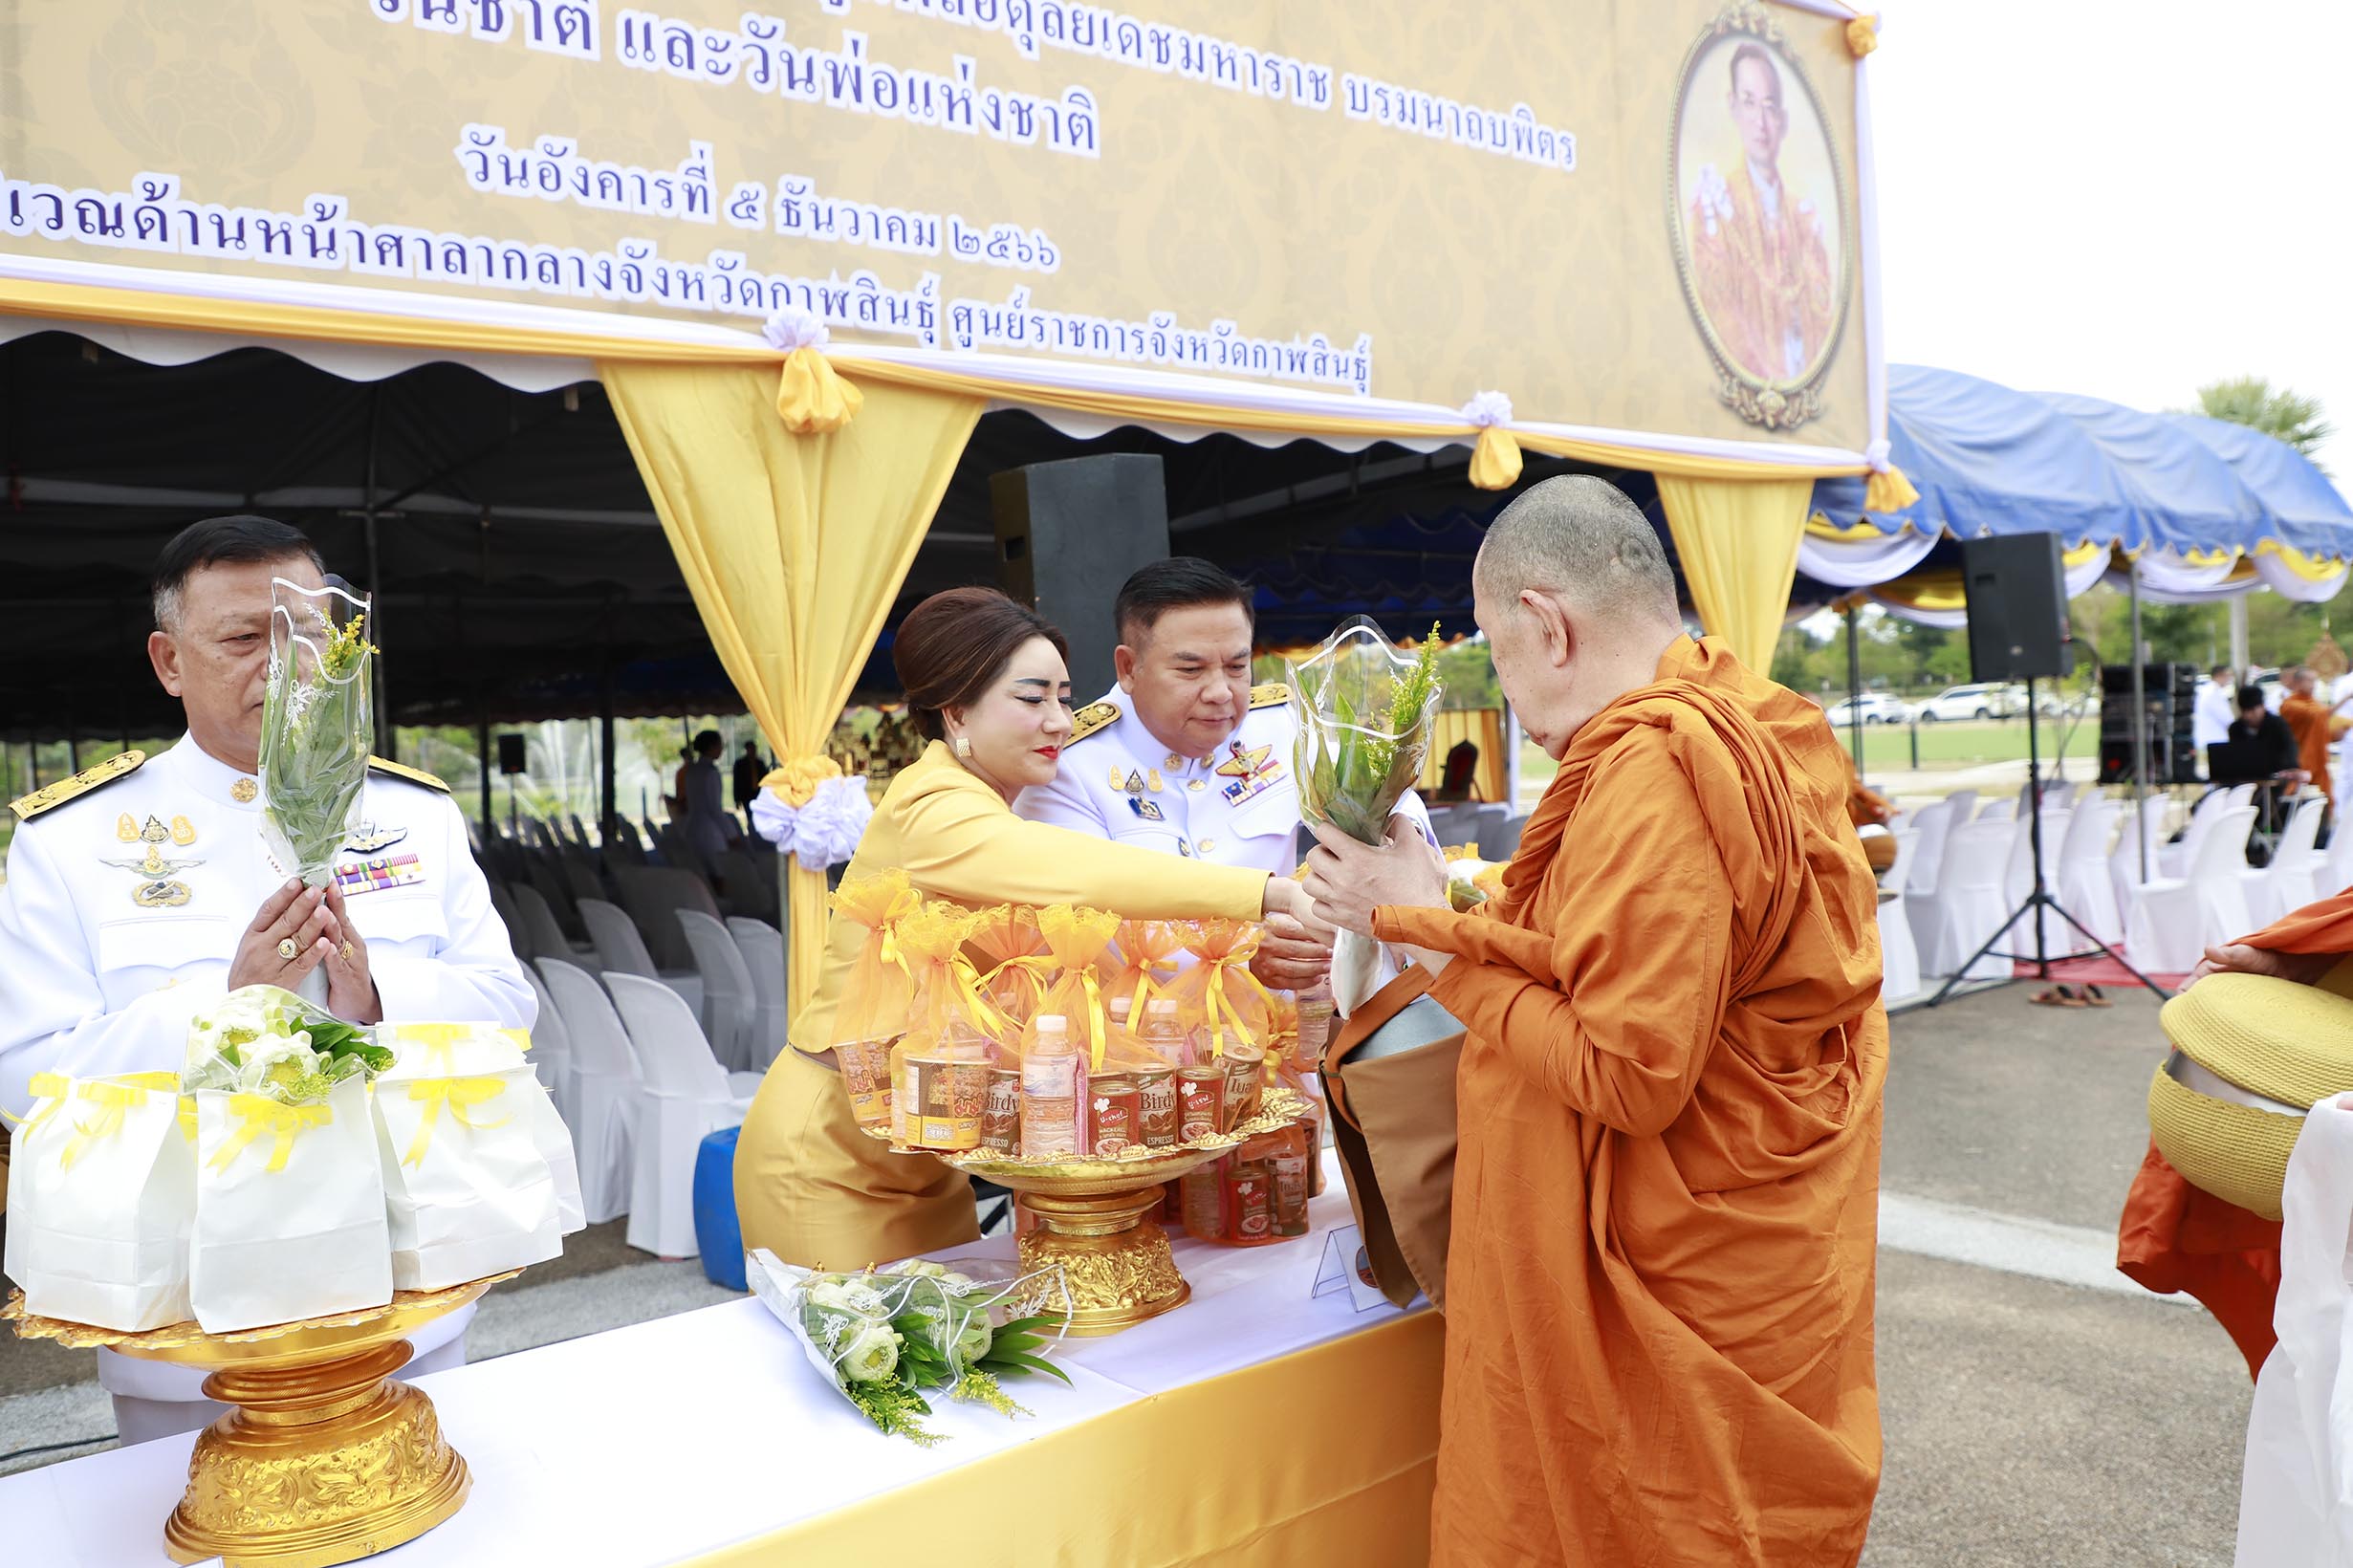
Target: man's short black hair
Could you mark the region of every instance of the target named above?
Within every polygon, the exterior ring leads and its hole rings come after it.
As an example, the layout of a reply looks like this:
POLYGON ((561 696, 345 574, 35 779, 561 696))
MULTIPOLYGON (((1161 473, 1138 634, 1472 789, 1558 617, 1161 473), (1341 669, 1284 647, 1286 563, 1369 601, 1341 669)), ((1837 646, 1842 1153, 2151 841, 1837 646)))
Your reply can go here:
POLYGON ((2209 671, 2210 677, 2217 678, 2226 676, 2233 673, 2232 666, 2222 664, 2218 664, 2211 666, 2209 671))
POLYGON ((181 592, 186 580, 198 571, 219 564, 250 564, 306 558, 323 577, 324 562, 309 536, 292 526, 254 514, 232 514, 203 519, 183 529, 168 541, 157 559, 151 584, 151 602, 157 629, 173 631, 179 616, 181 592))
POLYGON ((717 730, 706 729, 693 735, 692 750, 697 755, 706 752, 717 752, 723 749, 723 738, 717 730))
POLYGON ((1252 589, 1211 562, 1197 557, 1174 556, 1144 566, 1130 577, 1121 588, 1114 602, 1115 624, 1122 642, 1133 647, 1141 644, 1163 615, 1172 610, 1206 605, 1237 604, 1255 627, 1252 589))
POLYGON ((2236 706, 2242 711, 2255 708, 2261 708, 2267 706, 2265 696, 2260 687, 2253 685, 2243 685, 2237 687, 2235 694, 2236 706))

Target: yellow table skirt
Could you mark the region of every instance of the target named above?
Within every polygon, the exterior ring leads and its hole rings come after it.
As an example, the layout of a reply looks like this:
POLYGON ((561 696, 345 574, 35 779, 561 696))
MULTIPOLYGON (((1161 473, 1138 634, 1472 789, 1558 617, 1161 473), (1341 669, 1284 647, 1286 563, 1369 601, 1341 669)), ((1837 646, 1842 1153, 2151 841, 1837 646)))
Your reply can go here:
POLYGON ((693 1568, 810 1568, 831 1564, 904 1568, 1166 1568, 1192 1563, 1271 1568, 1418 1563, 1427 1557, 1443 1357, 1443 1318, 1426 1312, 1306 1350, 1154 1396, 926 1480, 689 1561, 693 1568))

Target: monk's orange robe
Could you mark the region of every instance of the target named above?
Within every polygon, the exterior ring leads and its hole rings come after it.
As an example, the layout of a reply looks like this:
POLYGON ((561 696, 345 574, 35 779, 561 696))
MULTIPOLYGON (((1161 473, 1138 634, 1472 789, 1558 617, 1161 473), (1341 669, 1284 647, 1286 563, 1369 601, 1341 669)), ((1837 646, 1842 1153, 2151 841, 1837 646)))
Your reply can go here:
POLYGON ((1656 683, 1619 699, 1580 729, 1505 876, 1502 896, 1471 914, 1383 907, 1375 918, 1382 938, 1453 953, 1429 991, 1465 1023, 1432 1558, 1440 1564, 1640 1564, 1646 1568, 1840 1568, 1860 1557, 1881 1467, 1872 1313, 1882 1093, 1887 1057, 1873 882, 1846 817, 1846 765, 1819 708, 1742 668, 1719 642, 1678 639, 1661 659, 1656 683))
MULTIPOLYGON (((2277 1341, 2272 1323, 2279 1280, 2280 1222, 2266 1219, 2188 1184, 2151 1144, 2128 1192, 2120 1221, 2118 1268, 2152 1293, 2188 1293, 2208 1308, 2233 1339, 2255 1378, 2277 1341)), ((2262 930, 2239 939, 2240 944, 2288 953, 2353 953, 2353 890, 2301 907, 2262 930)))
POLYGON ((2349 722, 2336 715, 2328 706, 2314 698, 2292 694, 2282 700, 2279 711, 2297 742, 2300 766, 2324 799, 2333 798, 2329 756, 2334 739, 2343 733, 2349 722))

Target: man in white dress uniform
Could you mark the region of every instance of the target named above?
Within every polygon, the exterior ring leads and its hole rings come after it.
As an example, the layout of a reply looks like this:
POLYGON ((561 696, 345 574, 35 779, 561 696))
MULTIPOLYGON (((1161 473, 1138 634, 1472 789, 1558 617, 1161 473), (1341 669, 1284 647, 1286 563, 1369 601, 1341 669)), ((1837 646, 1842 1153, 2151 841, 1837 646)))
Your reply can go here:
MULTIPOLYGON (((301 532, 258 516, 231 516, 197 522, 175 536, 158 559, 149 654, 159 681, 184 703, 188 732, 156 758, 131 751, 12 802, 17 823, 0 893, 0 1107, 21 1113, 34 1074, 98 1075, 180 1068, 190 1016, 236 987, 265 982, 310 994, 346 1021, 476 1020, 530 1029, 536 1004, 470 853, 464 820, 439 779, 389 763, 374 763, 361 798, 361 822, 327 888, 305 890, 272 860, 259 835, 257 759, 274 576, 312 589, 324 583, 320 558, 301 532)), ((207 1424, 220 1410, 201 1399, 199 1373, 99 1353, 125 1443, 207 1424)), ((410 1374, 462 1363, 466 1311, 414 1339, 410 1374)))
MULTIPOLYGON (((1192 858, 1291 875, 1303 859, 1296 844, 1302 816, 1292 768, 1296 723, 1286 686, 1250 684, 1254 624, 1250 589, 1206 559, 1174 557, 1141 568, 1115 598, 1117 686, 1078 710, 1054 783, 1024 790, 1013 809, 1028 819, 1192 858)), ((1311 990, 1330 973, 1331 947, 1279 913, 1270 918, 1251 971, 1270 989, 1311 990)), ((1397 808, 1429 836, 1427 810, 1410 791, 1397 808)))

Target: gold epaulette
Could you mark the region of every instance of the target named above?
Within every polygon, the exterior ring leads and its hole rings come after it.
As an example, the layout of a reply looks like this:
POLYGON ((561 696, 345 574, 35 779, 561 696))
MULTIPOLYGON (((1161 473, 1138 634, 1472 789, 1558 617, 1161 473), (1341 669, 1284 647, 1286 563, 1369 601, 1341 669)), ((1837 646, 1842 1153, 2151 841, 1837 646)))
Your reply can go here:
POLYGON ((445 794, 451 793, 448 785, 437 776, 372 754, 368 760, 370 771, 384 773, 445 794))
POLYGON ((1086 705, 1074 714, 1071 743, 1080 741, 1117 722, 1121 715, 1121 708, 1116 705, 1105 700, 1086 705))
POLYGON ((1253 686, 1250 694, 1250 708, 1253 710, 1265 708, 1288 704, 1291 699, 1291 690, 1287 685, 1279 683, 1270 683, 1253 686))
POLYGON ((70 776, 44 786, 11 801, 11 808, 20 820, 27 820, 77 797, 128 775, 142 766, 146 759, 144 751, 132 749, 70 776))

